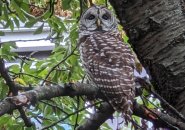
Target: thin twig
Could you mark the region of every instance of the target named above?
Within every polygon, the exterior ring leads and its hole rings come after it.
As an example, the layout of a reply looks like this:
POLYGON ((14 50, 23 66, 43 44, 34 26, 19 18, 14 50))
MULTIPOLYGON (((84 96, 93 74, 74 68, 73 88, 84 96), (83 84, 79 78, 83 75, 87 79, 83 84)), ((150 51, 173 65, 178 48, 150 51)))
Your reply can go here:
MULTIPOLYGON (((78 121, 79 113, 77 113, 76 116, 75 125, 74 126, 74 130, 76 130, 76 129, 78 125, 78 121)), ((79 109, 79 105, 80 107, 79 103, 80 105, 80 98, 81 97, 77 96, 77 110, 76 108, 77 112, 79 109)))
POLYGON ((184 123, 185 121, 185 117, 172 106, 163 98, 153 90, 151 90, 152 94, 156 97, 164 104, 167 106, 170 111, 171 109, 171 113, 172 112, 178 116, 184 123))
POLYGON ((25 112, 22 107, 19 107, 18 110, 20 112, 20 116, 23 120, 25 124, 25 126, 30 127, 34 125, 34 124, 31 120, 31 119, 27 117, 25 112))
POLYGON ((166 105, 170 111, 174 113, 176 115, 184 122, 185 122, 185 117, 172 106, 163 98, 157 93, 152 89, 152 87, 151 83, 150 83, 144 79, 143 79, 139 77, 137 77, 136 81, 138 81, 142 86, 143 87, 153 94, 153 95, 159 99, 163 104, 164 105, 166 105))
POLYGON ((55 2, 54 1, 56 0, 50 0, 49 4, 50 2, 50 11, 51 13, 49 17, 50 18, 53 16, 54 12, 54 6, 55 2))
POLYGON ((2 0, 3 3, 5 3, 7 8, 10 13, 16 13, 16 11, 12 11, 9 5, 9 2, 6 0, 2 0))
POLYGON ((68 113, 63 110, 63 109, 56 105, 54 105, 50 103, 43 101, 39 101, 41 102, 48 105, 52 107, 54 107, 58 109, 64 113, 64 114, 69 115, 68 113))
POLYGON ((73 55, 74 51, 76 50, 78 46, 76 46, 71 53, 58 63, 50 69, 48 73, 45 77, 44 79, 46 79, 42 81, 44 82, 41 83, 41 86, 43 86, 45 82, 51 73, 61 64, 66 61, 69 57, 73 55))
POLYGON ((109 1, 105 0, 105 6, 108 7, 108 2, 109 1))
POLYGON ((93 104, 87 106, 72 113, 67 115, 67 116, 55 122, 50 125, 43 128, 40 130, 44 130, 50 128, 63 121, 73 115, 75 115, 75 114, 85 110, 88 108, 92 107, 99 104, 103 102, 104 101, 100 101, 98 102, 97 102, 93 104))
POLYGON ((145 102, 144 101, 143 96, 140 96, 142 100, 145 107, 145 109, 146 109, 156 116, 158 118, 164 122, 171 128, 175 129, 176 130, 180 130, 175 126, 171 125, 171 124, 164 120, 154 112, 148 108, 145 106, 147 106, 145 102))
POLYGON ((58 83, 50 81, 50 80, 43 79, 42 77, 35 76, 31 74, 21 72, 20 74, 20 72, 18 73, 12 72, 14 71, 8 71, 11 73, 17 75, 25 75, 38 79, 52 84, 59 85, 58 83))

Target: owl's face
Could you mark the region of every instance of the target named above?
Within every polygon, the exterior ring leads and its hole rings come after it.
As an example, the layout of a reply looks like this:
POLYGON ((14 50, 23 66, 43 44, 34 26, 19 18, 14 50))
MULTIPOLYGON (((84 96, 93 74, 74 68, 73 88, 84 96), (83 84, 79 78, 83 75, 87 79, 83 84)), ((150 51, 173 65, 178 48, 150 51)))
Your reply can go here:
POLYGON ((88 32, 87 31, 91 32, 96 31, 113 31, 117 30, 117 20, 111 12, 112 11, 110 11, 106 8, 102 6, 93 6, 91 7, 85 11, 81 17, 80 22, 80 31, 84 31, 88 32))

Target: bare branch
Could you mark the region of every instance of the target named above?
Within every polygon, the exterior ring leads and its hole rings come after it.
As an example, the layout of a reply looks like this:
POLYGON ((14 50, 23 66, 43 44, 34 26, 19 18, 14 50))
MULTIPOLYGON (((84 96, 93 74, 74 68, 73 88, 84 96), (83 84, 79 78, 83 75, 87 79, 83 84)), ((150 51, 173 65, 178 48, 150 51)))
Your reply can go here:
POLYGON ((157 98, 163 103, 163 106, 164 104, 166 108, 167 107, 170 111, 176 115, 184 122, 185 122, 185 117, 180 113, 172 106, 163 98, 157 93, 152 89, 152 85, 150 83, 146 82, 147 81, 141 78, 137 77, 136 80, 136 82, 140 82, 138 83, 145 88, 157 98))
POLYGON ((49 80, 44 79, 41 77, 36 76, 28 73, 24 73, 22 72, 16 73, 12 71, 8 71, 8 72, 13 74, 16 75, 26 75, 32 77, 36 79, 38 79, 42 81, 43 81, 56 85, 58 85, 58 83, 53 82, 49 80))
POLYGON ((98 111, 88 119, 87 119, 85 123, 77 128, 77 130, 97 130, 107 119, 111 118, 111 117, 114 112, 113 108, 107 103, 103 103, 98 111))
POLYGON ((68 115, 68 113, 63 110, 63 109, 56 105, 54 105, 50 103, 43 101, 39 101, 41 102, 48 105, 49 106, 55 107, 56 108, 61 111, 65 114, 68 115))
MULTIPOLYGON (((85 95, 92 96, 96 95, 97 92, 98 94, 98 90, 96 88, 89 85, 85 84, 76 83, 76 84, 70 86, 66 85, 55 85, 49 86, 37 87, 33 90, 29 90, 31 91, 24 92, 16 96, 10 97, 8 97, 1 102, 0 103, 0 116, 4 115, 5 114, 10 111, 13 111, 15 108, 16 110, 18 106, 26 106, 31 104, 35 104, 37 101, 50 99, 55 97, 64 96, 72 96, 70 97, 85 95)), ((100 93, 99 95, 101 95, 100 93)))
MULTIPOLYGON (((12 93, 14 96, 18 94, 18 89, 17 89, 15 84, 9 75, 5 67, 5 64, 3 59, 1 57, 0 62, 0 73, 2 77, 3 77, 6 82, 7 86, 8 85, 10 93, 12 93)), ((26 116, 26 114, 23 109, 22 107, 17 107, 17 108, 19 111, 21 117, 24 121, 26 126, 29 127, 33 125, 33 124, 30 119, 26 116)))
POLYGON ((133 114, 143 118, 144 119, 145 119, 154 123, 154 125, 158 128, 162 127, 163 128, 170 128, 170 130, 181 130, 185 129, 185 123, 182 122, 168 115, 154 109, 149 109, 142 105, 136 104, 135 102, 133 114), (153 116, 157 117, 158 118, 153 118, 153 116), (177 129, 174 129, 175 128, 177 129))
POLYGON ((15 11, 11 10, 10 5, 10 3, 6 0, 2 0, 3 3, 5 3, 7 8, 10 13, 17 13, 15 11))
MULTIPOLYGON (((84 95, 89 96, 96 98, 100 98, 104 100, 105 100, 105 97, 101 94, 97 88, 92 86, 88 84, 76 83, 77 84, 63 85, 59 86, 59 85, 37 87, 33 90, 22 93, 20 95, 12 97, 9 97, 3 100, 0 104, 0 116, 6 113, 15 109, 19 106, 25 106, 36 103, 36 101, 43 100, 51 99, 52 98, 62 96, 71 96, 71 97, 84 95)), ((150 121, 157 125, 159 127, 164 127, 171 128, 168 124, 168 123, 180 129, 185 129, 185 123, 181 122, 174 118, 168 115, 158 111, 154 110, 152 110, 148 111, 148 110, 145 106, 139 105, 135 103, 134 106, 134 115, 135 115, 150 121), (164 120, 166 121, 164 123, 163 119, 164 120)), ((84 125, 79 127, 78 129, 83 130, 87 129, 93 125, 95 125, 94 128, 98 128, 104 121, 111 117, 111 116, 114 111, 109 105, 103 105, 101 109, 98 111, 89 119, 87 121, 84 125)))
POLYGON ((15 87, 15 85, 13 81, 10 76, 9 76, 7 71, 5 67, 5 64, 3 59, 0 59, 0 72, 1 76, 5 79, 7 86, 8 84, 9 90, 9 91, 13 93, 13 95, 17 95, 18 93, 18 91, 15 87))

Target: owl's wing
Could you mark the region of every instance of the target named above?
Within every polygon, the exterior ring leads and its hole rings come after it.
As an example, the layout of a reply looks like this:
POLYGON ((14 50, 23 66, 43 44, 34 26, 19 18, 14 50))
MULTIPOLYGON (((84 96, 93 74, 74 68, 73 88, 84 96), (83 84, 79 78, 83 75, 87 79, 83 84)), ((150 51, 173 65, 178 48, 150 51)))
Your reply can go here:
POLYGON ((100 66, 99 68, 99 72, 98 74, 92 73, 94 78, 93 79, 93 80, 98 87, 99 87, 101 91, 107 98, 109 102, 113 107, 115 110, 120 111, 126 111, 128 107, 128 101, 131 103, 133 102, 128 100, 132 99, 131 97, 130 99, 130 94, 132 91, 132 85, 133 85, 132 81, 129 80, 131 79, 126 79, 126 76, 123 75, 119 69, 113 68, 105 68, 100 66), (126 108, 125 110, 123 109, 126 108), (131 85, 128 85, 129 84, 131 85))

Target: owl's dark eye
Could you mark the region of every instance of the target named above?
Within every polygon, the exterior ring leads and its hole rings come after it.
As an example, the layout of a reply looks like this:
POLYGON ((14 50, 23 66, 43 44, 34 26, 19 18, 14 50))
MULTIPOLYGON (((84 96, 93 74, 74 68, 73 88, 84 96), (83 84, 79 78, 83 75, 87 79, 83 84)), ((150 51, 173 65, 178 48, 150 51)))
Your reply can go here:
POLYGON ((90 14, 87 18, 88 20, 92 20, 96 17, 95 16, 91 14, 91 16, 90 14))
POLYGON ((101 17, 105 20, 108 20, 110 16, 107 14, 105 14, 101 17))

